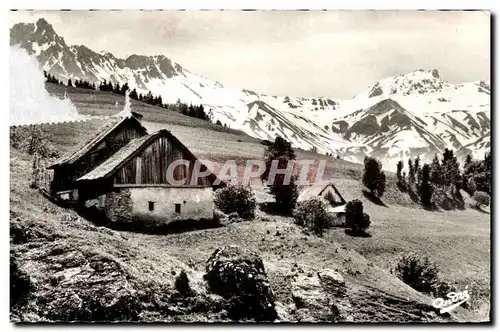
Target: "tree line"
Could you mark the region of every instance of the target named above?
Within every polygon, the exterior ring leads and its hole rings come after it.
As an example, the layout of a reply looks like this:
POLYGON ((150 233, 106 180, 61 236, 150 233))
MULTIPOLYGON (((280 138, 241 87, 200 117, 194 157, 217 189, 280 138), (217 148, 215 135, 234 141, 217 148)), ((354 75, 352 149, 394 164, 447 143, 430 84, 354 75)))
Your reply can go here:
POLYGON ((56 78, 56 77, 50 74, 45 71, 44 72, 44 76, 46 79, 46 80, 48 83, 59 84, 63 85, 64 83, 56 78))
MULTIPOLYGON (((212 117, 211 111, 206 112, 203 105, 190 105, 183 103, 179 100, 175 103, 164 103, 162 99, 161 95, 155 95, 150 91, 146 94, 138 93, 134 87, 129 93, 129 98, 151 105, 182 113, 187 116, 198 118, 207 121, 211 121, 212 117)), ((81 79, 74 80, 70 79, 65 83, 44 70, 44 75, 48 83, 63 85, 97 91, 110 92, 124 96, 130 88, 127 82, 122 85, 118 82, 113 84, 111 81, 105 80, 96 84, 95 82, 91 82, 81 79)), ((217 124, 223 125, 218 120, 217 124)))
MULTIPOLYGON (((491 192, 491 169, 492 165, 491 152, 486 153, 483 160, 474 160, 471 155, 467 156, 462 169, 452 149, 445 149, 440 157, 437 153, 430 164, 422 163, 419 155, 414 160, 410 157, 407 161, 407 173, 405 170, 405 164, 403 160, 398 161, 396 172, 398 188, 403 192, 407 192, 425 207, 434 208, 439 204, 440 196, 451 196, 455 205, 463 201, 461 190, 467 192, 477 203, 476 207, 489 204, 491 192)), ((369 189, 372 194, 381 198, 386 188, 386 178, 379 161, 372 157, 365 157, 362 181, 365 187, 369 189)))
POLYGON ((491 195, 491 151, 486 154, 484 160, 473 160, 469 154, 467 157, 464 166, 463 171, 461 171, 460 165, 452 149, 445 149, 441 158, 436 154, 434 158, 430 164, 425 163, 422 165, 419 155, 415 159, 409 158, 407 162, 408 169, 408 173, 403 171, 404 167, 403 161, 398 162, 396 171, 398 187, 402 190, 412 192, 415 188, 420 200, 421 204, 426 207, 433 207, 435 203, 432 195, 438 190, 450 193, 453 198, 461 198, 460 189, 464 190, 473 197, 487 195, 491 195), (481 194, 474 194, 477 192, 481 192, 481 194))

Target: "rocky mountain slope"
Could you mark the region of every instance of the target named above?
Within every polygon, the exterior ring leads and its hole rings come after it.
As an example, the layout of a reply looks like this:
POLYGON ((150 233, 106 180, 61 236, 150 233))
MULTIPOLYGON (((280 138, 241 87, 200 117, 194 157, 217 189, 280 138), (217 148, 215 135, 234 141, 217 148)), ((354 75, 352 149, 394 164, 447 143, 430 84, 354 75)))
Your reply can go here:
POLYGON ((251 136, 263 139, 272 139, 278 134, 291 141, 294 146, 304 149, 314 149, 322 153, 332 153, 353 161, 359 161, 367 154, 383 158, 388 165, 396 162, 402 156, 421 154, 424 160, 448 147, 460 151, 461 156, 471 152, 480 158, 489 147, 490 127, 490 85, 488 80, 454 85, 441 79, 437 70, 419 70, 403 75, 383 79, 349 100, 340 100, 326 97, 316 98, 281 96, 270 96, 243 89, 238 91, 226 88, 220 83, 192 73, 163 55, 152 56, 132 55, 125 59, 120 59, 107 52, 98 53, 84 46, 68 45, 46 20, 40 19, 36 23, 16 24, 10 30, 11 45, 17 44, 36 57, 43 69, 61 79, 84 79, 92 82, 107 81, 125 83, 143 93, 160 94, 165 102, 174 102, 179 99, 187 103, 202 104, 212 112, 214 122, 218 120, 234 129, 241 129, 251 136))

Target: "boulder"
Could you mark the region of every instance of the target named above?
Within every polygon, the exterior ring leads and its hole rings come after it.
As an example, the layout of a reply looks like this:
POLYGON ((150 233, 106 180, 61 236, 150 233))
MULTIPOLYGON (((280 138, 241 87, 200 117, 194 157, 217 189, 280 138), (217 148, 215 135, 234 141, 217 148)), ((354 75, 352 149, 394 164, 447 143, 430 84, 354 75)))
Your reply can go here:
POLYGON ((277 317, 277 313, 275 307, 275 298, 269 283, 262 260, 258 255, 252 252, 246 251, 236 246, 224 246, 216 250, 207 261, 205 279, 208 283, 209 287, 212 292, 221 296, 227 300, 227 310, 230 318, 234 320, 249 319, 254 319, 258 321, 274 321, 277 317))
POLYGON ((115 322, 138 321, 140 313, 142 309, 140 300, 135 290, 126 281, 123 281, 112 284, 108 283, 82 289, 66 287, 55 288, 44 294, 43 302, 44 312, 44 316, 53 321, 60 322, 80 321, 97 322, 115 322))
POLYGON ((322 286, 330 301, 330 306, 335 313, 334 321, 353 321, 352 308, 348 295, 346 285, 343 277, 337 272, 330 269, 325 269, 317 273, 322 286))
POLYGON ((314 273, 310 271, 295 275, 291 282, 292 297, 295 303, 297 311, 296 315, 299 321, 307 322, 324 321, 352 321, 351 309, 343 277, 338 273, 332 270, 327 269, 314 273))
POLYGON ((297 311, 296 315, 299 321, 306 322, 324 321, 330 316, 330 310, 328 306, 328 299, 322 288, 319 278, 314 274, 310 277, 306 274, 300 274, 295 276, 291 286, 292 298, 295 304, 297 311))

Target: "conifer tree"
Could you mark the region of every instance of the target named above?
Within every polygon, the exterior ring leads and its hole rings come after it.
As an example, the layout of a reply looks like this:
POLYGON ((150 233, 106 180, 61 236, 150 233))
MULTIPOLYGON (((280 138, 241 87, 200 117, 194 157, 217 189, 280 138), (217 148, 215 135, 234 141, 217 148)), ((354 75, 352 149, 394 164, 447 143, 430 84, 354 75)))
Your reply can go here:
POLYGON ((414 165, 412 161, 411 156, 408 160, 408 165, 409 169, 408 174, 408 181, 410 185, 414 184, 415 182, 415 174, 414 165))
POLYGON ((443 170, 438 157, 436 153, 434 158, 430 167, 430 181, 437 186, 440 187, 443 185, 443 170))
POLYGON ((417 186, 420 184, 421 180, 421 172, 420 157, 418 154, 414 161, 414 166, 413 170, 415 174, 417 186))
POLYGON ((466 168, 472 161, 473 160, 471 155, 469 153, 466 157, 464 168, 466 168))
POLYGON ((398 161, 397 166, 397 178, 399 183, 401 183, 401 181, 402 173, 401 175, 403 168, 403 163, 400 159, 400 161, 398 161))
POLYGON ((444 150, 442 163, 443 167, 443 181, 444 185, 448 187, 454 185, 458 187, 457 185, 460 181, 460 173, 459 164, 452 150, 446 149, 444 150))
POLYGON ((381 163, 377 159, 370 157, 366 156, 364 160, 364 171, 362 179, 363 184, 369 189, 371 193, 381 198, 385 190, 385 186, 386 182, 385 173, 381 169, 381 163))
POLYGON ((135 87, 130 93, 129 95, 131 99, 138 100, 140 100, 136 90, 135 87))
MULTIPOLYGON (((287 169, 288 163, 293 161, 296 157, 296 155, 290 143, 278 135, 275 140, 274 144, 267 146, 264 155, 264 159, 266 168, 264 172, 261 176, 261 181, 268 181, 269 179, 272 162, 277 160, 277 169, 287 169)), ((270 191, 272 195, 274 195, 278 207, 284 211, 291 212, 294 207, 295 207, 298 196, 298 188, 293 175, 291 174, 290 183, 285 183, 286 174, 276 174, 273 181, 270 185, 270 191)))
POLYGON ((424 165, 421 171, 422 175, 422 179, 420 184, 419 187, 419 192, 420 200, 423 206, 427 207, 431 207, 431 200, 433 191, 432 187, 430 183, 430 167, 428 164, 424 164, 424 165))
POLYGON ((119 94, 121 94, 121 87, 119 83, 120 82, 116 82, 113 92, 119 94))
POLYGON ((120 91, 119 93, 124 96, 125 96, 126 92, 130 89, 129 88, 127 81, 126 84, 125 82, 121 88, 120 87, 120 91))

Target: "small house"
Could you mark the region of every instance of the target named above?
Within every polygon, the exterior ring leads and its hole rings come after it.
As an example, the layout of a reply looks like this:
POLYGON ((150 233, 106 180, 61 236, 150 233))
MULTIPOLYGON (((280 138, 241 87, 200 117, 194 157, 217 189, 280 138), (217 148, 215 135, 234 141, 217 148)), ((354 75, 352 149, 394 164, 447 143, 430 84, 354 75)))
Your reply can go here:
POLYGON ((300 192, 298 197, 298 201, 304 201, 309 199, 313 197, 322 197, 330 203, 330 207, 328 211, 333 213, 342 214, 345 212, 345 206, 346 202, 345 200, 332 182, 328 182, 330 183, 320 185, 316 184, 304 187, 300 192))

